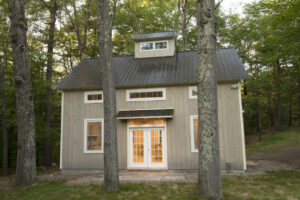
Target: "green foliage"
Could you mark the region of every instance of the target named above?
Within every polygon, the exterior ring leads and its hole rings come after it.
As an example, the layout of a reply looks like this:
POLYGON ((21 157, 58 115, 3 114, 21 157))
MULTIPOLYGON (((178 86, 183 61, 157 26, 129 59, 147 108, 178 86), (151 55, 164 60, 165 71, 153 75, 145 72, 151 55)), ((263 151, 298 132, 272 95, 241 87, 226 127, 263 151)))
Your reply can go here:
POLYGON ((300 122, 300 106, 298 102, 300 101, 300 80, 299 55, 300 30, 299 21, 300 17, 299 4, 299 0, 263 0, 247 5, 244 9, 243 17, 237 14, 231 14, 227 16, 222 13, 220 15, 225 22, 219 27, 218 32, 219 33, 218 42, 220 46, 232 46, 236 48, 238 53, 246 67, 250 77, 243 86, 244 90, 243 103, 244 108, 245 128, 247 133, 251 133, 256 132, 261 135, 262 130, 274 126, 274 122, 278 124, 283 128, 300 122), (279 107, 279 115, 277 109, 279 107))

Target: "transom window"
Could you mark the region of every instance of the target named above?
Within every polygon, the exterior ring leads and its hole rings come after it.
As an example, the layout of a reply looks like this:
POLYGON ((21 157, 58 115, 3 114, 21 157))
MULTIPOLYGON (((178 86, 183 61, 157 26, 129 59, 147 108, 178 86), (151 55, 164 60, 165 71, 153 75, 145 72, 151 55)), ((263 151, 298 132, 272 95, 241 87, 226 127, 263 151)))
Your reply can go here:
POLYGON ((102 103, 103 101, 103 92, 101 91, 93 91, 89 92, 85 92, 84 98, 85 103, 102 103))
POLYGON ((84 152, 87 153, 102 153, 103 151, 103 120, 101 119, 87 119, 86 121, 85 119, 84 130, 84 152))
POLYGON ((164 88, 153 88, 149 89, 145 89, 129 90, 126 91, 126 95, 127 101, 144 101, 161 100, 165 100, 166 98, 166 89, 164 88))
POLYGON ((190 86, 189 89, 189 99, 197 99, 197 94, 198 96, 197 91, 197 86, 190 86))
POLYGON ((192 115, 194 116, 190 116, 190 123, 191 139, 191 146, 192 146, 191 148, 192 152, 198 152, 198 116, 196 115, 192 115))
POLYGON ((157 41, 153 42, 144 42, 140 43, 140 48, 142 51, 153 50, 158 50, 167 49, 168 47, 168 41, 157 41))

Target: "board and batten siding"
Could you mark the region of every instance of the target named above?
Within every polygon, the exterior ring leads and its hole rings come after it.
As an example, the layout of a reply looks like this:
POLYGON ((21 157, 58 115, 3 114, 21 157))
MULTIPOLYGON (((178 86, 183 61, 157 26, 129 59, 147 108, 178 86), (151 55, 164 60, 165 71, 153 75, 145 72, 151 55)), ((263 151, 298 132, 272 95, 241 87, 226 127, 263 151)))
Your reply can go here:
MULTIPOLYGON (((148 101, 126 102, 126 89, 116 89, 117 105, 117 110, 153 109, 170 108, 174 108, 174 115, 172 119, 166 119, 167 153, 168 169, 196 169, 198 160, 197 153, 191 151, 190 115, 197 115, 197 99, 189 99, 189 86, 170 86, 166 88, 166 100, 158 101, 148 101)), ((62 149, 61 166, 63 170, 72 169, 103 169, 103 153, 84 153, 84 119, 92 119, 103 118, 103 103, 89 104, 84 104, 84 91, 64 91, 63 100, 62 149)), ((218 85, 218 106, 220 145, 221 168, 225 169, 225 163, 232 163, 232 170, 245 170, 245 155, 244 136, 240 95, 240 89, 233 89, 232 86, 239 83, 222 83, 218 85)), ((127 141, 127 120, 118 120, 117 128, 119 169, 127 169, 127 141)))

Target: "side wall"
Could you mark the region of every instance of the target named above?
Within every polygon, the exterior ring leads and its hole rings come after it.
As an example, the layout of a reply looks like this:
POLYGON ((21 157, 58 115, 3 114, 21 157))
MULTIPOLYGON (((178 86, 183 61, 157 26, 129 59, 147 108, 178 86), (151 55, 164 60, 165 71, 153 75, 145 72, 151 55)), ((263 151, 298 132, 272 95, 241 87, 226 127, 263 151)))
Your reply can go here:
MULTIPOLYGON (((166 88, 166 100, 160 101, 126 102, 126 89, 118 89, 116 93, 117 97, 117 110, 174 108, 174 117, 167 120, 167 141, 168 169, 197 169, 197 153, 191 152, 190 115, 197 115, 197 100, 193 99, 189 99, 189 86, 174 86, 166 88)), ((69 92, 65 91, 63 103, 62 146, 62 169, 103 169, 103 153, 84 153, 84 119, 88 119, 103 118, 103 104, 84 104, 84 92, 80 91, 75 91, 69 92)), ((220 143, 221 166, 224 170, 226 161, 232 163, 232 168, 236 170, 241 170, 245 169, 245 160, 243 122, 241 117, 240 94, 240 90, 231 88, 232 85, 238 83, 224 83, 218 85, 219 127, 220 143)), ((118 141, 119 163, 120 169, 127 169, 127 121, 123 120, 118 120, 118 141)))

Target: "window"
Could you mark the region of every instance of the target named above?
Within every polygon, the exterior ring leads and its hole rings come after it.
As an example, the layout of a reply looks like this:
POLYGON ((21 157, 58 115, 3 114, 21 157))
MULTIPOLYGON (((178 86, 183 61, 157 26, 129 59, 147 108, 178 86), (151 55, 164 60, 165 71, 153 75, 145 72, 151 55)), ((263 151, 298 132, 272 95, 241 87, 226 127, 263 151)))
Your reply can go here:
POLYGON ((84 153, 103 153, 103 134, 104 130, 103 125, 103 120, 101 119, 86 119, 84 122, 84 153))
POLYGON ((153 50, 153 42, 143 42, 145 43, 141 43, 141 50, 153 50))
POLYGON ((191 140, 191 148, 192 152, 198 152, 198 117, 197 115, 193 115, 191 116, 190 117, 190 124, 191 140))
POLYGON ((163 41, 161 42, 155 42, 155 49, 167 49, 167 41, 163 41))
POLYGON ((103 101, 103 92, 101 91, 92 91, 90 92, 85 92, 84 97, 84 102, 87 103, 102 103, 103 101))
POLYGON ((190 86, 189 89, 189 99, 197 99, 197 86, 190 86))
POLYGON ((168 41, 157 41, 155 42, 144 42, 140 43, 140 49, 141 51, 154 50, 163 50, 168 48, 168 41))
POLYGON ((127 101, 146 101, 161 100, 165 100, 166 98, 166 89, 164 88, 153 88, 149 89, 145 89, 129 90, 126 91, 126 97, 127 101))

